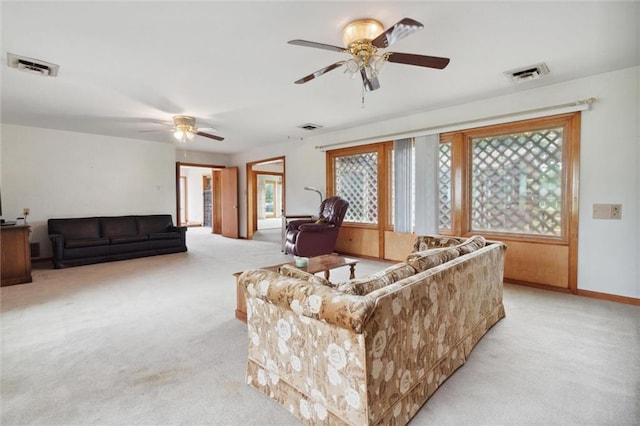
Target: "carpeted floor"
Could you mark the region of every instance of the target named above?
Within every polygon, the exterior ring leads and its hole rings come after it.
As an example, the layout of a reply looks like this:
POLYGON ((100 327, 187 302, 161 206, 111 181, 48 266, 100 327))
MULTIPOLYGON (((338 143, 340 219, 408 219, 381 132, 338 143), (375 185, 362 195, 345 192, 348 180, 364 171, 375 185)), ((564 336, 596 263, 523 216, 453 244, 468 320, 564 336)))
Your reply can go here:
MULTIPOLYGON (((246 327, 234 318, 236 284, 231 274, 248 268, 288 261, 277 242, 231 240, 210 234, 205 228, 190 228, 187 235, 190 252, 59 270, 41 266, 33 270, 34 283, 2 288, 1 418, 1 425, 223 424, 228 425, 280 425, 300 423, 282 407, 243 383, 246 363, 246 327)), ((640 424, 640 307, 636 307, 518 286, 505 285, 506 318, 493 327, 473 351, 467 363, 442 386, 410 423, 418 425, 498 424, 627 425, 640 424)), ((357 276, 380 270, 386 263, 363 260, 357 267, 357 276)), ((332 271, 332 280, 346 280, 348 271, 332 271)))

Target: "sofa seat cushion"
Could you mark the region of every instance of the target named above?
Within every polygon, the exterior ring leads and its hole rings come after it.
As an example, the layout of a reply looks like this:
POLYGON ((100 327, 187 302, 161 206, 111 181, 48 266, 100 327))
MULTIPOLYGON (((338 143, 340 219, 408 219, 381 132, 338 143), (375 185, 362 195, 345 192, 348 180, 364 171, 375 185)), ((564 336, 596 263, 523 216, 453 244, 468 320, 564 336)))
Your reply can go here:
POLYGON ((107 245, 110 243, 109 238, 89 238, 85 239, 65 239, 65 248, 80 248, 107 245))
POLYGON ((467 240, 462 243, 457 245, 456 248, 460 255, 468 254, 473 252, 485 246, 486 245, 486 241, 484 237, 478 235, 467 238, 467 240))
POLYGON ((120 244, 129 243, 140 242, 148 240, 148 236, 144 235, 129 235, 127 236, 123 236, 111 237, 110 240, 112 244, 120 244))
POLYGON ((412 266, 403 262, 391 266, 383 270, 362 278, 356 278, 342 283, 337 286, 337 290, 347 294, 358 295, 362 296, 381 288, 394 283, 415 274, 417 270, 412 266))
POLYGON ((451 247, 447 248, 438 248, 412 253, 407 257, 406 262, 414 268, 417 272, 421 272, 442 264, 459 257, 459 250, 455 247, 451 247))
POLYGON ((124 216, 120 217, 101 217, 100 220, 101 236, 106 238, 123 236, 138 235, 135 218, 132 216, 124 216))
POLYGON ((148 235, 150 241, 151 240, 155 240, 176 239, 180 239, 181 237, 179 232, 160 232, 156 233, 152 233, 148 235))
POLYGON ((286 264, 281 266, 277 269, 279 273, 286 276, 296 278, 317 284, 322 285, 328 286, 332 287, 333 286, 328 280, 323 277, 312 274, 305 271, 297 268, 291 265, 286 264))

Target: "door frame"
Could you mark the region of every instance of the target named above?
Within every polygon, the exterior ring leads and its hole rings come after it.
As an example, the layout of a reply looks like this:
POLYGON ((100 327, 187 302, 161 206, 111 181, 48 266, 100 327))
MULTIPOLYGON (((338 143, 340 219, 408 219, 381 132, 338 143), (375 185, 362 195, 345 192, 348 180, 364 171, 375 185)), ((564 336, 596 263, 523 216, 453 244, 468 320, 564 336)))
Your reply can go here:
POLYGON ((256 202, 257 190, 257 174, 271 174, 275 175, 280 173, 254 170, 253 167, 261 164, 279 161, 282 161, 282 216, 286 210, 286 156, 279 156, 246 163, 246 181, 247 189, 246 193, 247 217, 247 239, 252 239, 254 234, 257 230, 257 206, 256 202))
MULTIPOLYGON (((197 163, 184 162, 176 161, 175 166, 175 209, 176 223, 178 227, 181 223, 180 210, 180 199, 181 193, 180 189, 181 167, 184 166, 194 167, 207 168, 211 169, 213 180, 213 175, 215 171, 221 169, 226 168, 226 166, 217 165, 213 164, 197 163)), ((213 203, 213 196, 212 201, 213 203)))

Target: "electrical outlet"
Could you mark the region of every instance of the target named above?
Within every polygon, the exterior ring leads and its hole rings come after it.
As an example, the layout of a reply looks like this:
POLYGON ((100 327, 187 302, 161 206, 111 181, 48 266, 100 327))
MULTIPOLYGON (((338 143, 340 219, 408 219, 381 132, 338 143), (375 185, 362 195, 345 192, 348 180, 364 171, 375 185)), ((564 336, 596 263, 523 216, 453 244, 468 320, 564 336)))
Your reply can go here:
POLYGON ((612 204, 611 207, 611 213, 610 215, 611 219, 621 219, 622 209, 622 205, 620 204, 612 204))
POLYGON ((23 216, 26 216, 30 214, 30 208, 23 208, 23 216))
POLYGON ((621 219, 622 209, 622 204, 593 204, 593 219, 621 219))

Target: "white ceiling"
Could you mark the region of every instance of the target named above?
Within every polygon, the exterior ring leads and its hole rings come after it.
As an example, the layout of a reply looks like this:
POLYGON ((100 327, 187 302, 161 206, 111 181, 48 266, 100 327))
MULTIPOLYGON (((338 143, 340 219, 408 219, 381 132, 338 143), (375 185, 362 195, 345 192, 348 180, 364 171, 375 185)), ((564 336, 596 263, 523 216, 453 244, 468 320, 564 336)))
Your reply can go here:
POLYGON ((214 127, 225 140, 221 142, 200 138, 189 145, 192 150, 238 153, 256 146, 281 142, 379 120, 533 88, 640 64, 639 32, 640 2, 523 2, 519 1, 463 2, 361 2, 308 1, 162 2, 29 2, 1 2, 2 35, 2 122, 15 124, 174 143, 170 131, 143 133, 139 131, 165 128, 154 121, 170 121, 174 114, 196 115, 200 127, 214 127), (386 28, 406 16, 422 22, 426 27, 386 50, 452 58, 448 68, 439 70, 389 63, 380 72, 381 89, 365 95, 365 108, 361 104, 361 80, 351 80, 340 68, 303 85, 292 84, 297 79, 345 57, 341 53, 289 45, 286 41, 297 38, 341 46, 341 30, 349 21, 366 17, 378 19, 386 28), (57 78, 44 78, 5 67, 7 51, 61 65, 57 78), (545 61, 552 73, 539 80, 513 84, 502 75, 504 71, 545 61), (324 126, 313 133, 296 127, 309 122, 324 126))

